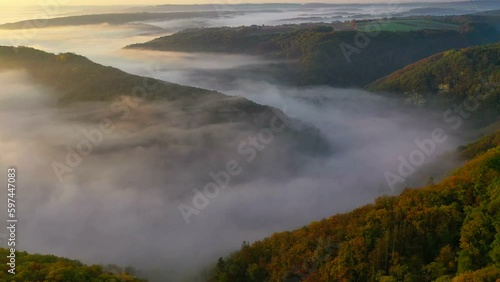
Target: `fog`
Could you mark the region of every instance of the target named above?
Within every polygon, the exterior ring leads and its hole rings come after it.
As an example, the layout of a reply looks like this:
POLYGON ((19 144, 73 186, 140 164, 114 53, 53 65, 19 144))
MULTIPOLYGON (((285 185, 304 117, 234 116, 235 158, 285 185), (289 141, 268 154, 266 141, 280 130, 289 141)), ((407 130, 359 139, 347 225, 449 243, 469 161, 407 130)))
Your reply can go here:
MULTIPOLYGON (((75 170, 59 181, 51 165, 55 161, 63 163, 68 152, 67 145, 74 149, 84 137, 82 130, 92 131, 101 119, 113 116, 107 103, 78 104, 57 109, 49 91, 40 86, 27 84, 28 78, 23 73, 2 73, 0 77, 5 89, 1 97, 0 147, 2 151, 1 167, 14 165, 18 168, 19 240, 21 248, 31 252, 48 253, 78 259, 90 263, 132 265, 153 281, 176 280, 188 273, 192 274, 239 247, 243 240, 252 241, 264 238, 277 231, 289 230, 369 202, 380 194, 394 194, 385 181, 384 171, 397 169, 399 155, 407 155, 417 147, 412 140, 429 138, 434 126, 431 119, 423 119, 410 113, 391 109, 390 101, 359 90, 320 88, 297 89, 271 85, 240 82, 229 94, 245 96, 260 103, 286 109, 288 114, 318 127, 327 137, 335 152, 328 158, 309 159, 299 170, 285 171, 286 164, 299 157, 294 150, 286 150, 289 140, 276 138, 271 145, 257 155, 255 162, 242 166, 243 171, 198 215, 191 215, 188 226, 177 206, 182 203, 192 206, 193 188, 201 188, 210 180, 209 173, 220 171, 224 160, 239 159, 238 144, 256 131, 243 125, 227 124, 187 127, 194 122, 192 116, 178 110, 174 104, 145 102, 132 111, 126 120, 113 123, 118 128, 108 135, 75 170), (207 144, 207 134, 212 137, 207 144)), ((428 161, 457 146, 457 140, 449 139, 428 161)))
MULTIPOLYGON (((500 9, 500 4, 493 1, 459 2, 453 3, 401 3, 397 1, 391 1, 381 4, 339 4, 335 5, 309 4, 304 5, 298 4, 246 4, 240 1, 227 1, 223 0, 204 5, 171 5, 149 6, 142 5, 106 6, 71 6, 57 5, 53 2, 41 3, 37 6, 22 5, 15 7, 3 7, 0 11, 0 24, 26 20, 76 16, 92 14, 121 13, 172 13, 187 12, 184 17, 167 20, 154 20, 135 22, 129 22, 130 25, 139 23, 162 29, 164 33, 172 33, 186 28, 199 27, 233 26, 248 25, 267 25, 314 22, 350 21, 354 20, 398 16, 433 15, 456 15, 479 12, 495 9, 500 9), (197 15, 192 13, 201 12, 197 15)), ((65 1, 54 1, 63 5, 65 1)), ((44 28, 43 20, 40 27, 44 28)))
MULTIPOLYGON (((452 132, 442 120, 442 112, 423 113, 403 107, 396 101, 358 89, 340 89, 328 87, 299 88, 280 84, 258 71, 273 62, 258 57, 239 55, 140 51, 120 49, 128 44, 150 40, 161 34, 142 25, 40 28, 26 39, 26 45, 52 52, 76 52, 102 64, 114 66, 131 73, 150 76, 168 81, 220 91, 227 95, 238 96, 285 111, 289 116, 318 128, 331 146, 333 152, 314 157, 305 155, 289 147, 291 140, 279 135, 249 163, 241 162, 242 173, 234 178, 198 215, 192 215, 188 225, 179 209, 179 204, 193 205, 194 188, 201 188, 210 180, 209 172, 218 172, 231 159, 243 160, 237 147, 251 135, 256 135, 260 128, 244 123, 205 124, 197 104, 189 111, 182 110, 176 103, 142 101, 139 106, 131 108, 129 117, 113 122, 114 128, 72 172, 59 179, 53 168, 54 162, 64 162, 70 145, 73 149, 85 137, 81 132, 94 130, 103 119, 116 117, 109 103, 80 103, 58 108, 50 89, 33 83, 24 71, 0 72, 0 82, 3 87, 0 97, 0 167, 18 167, 19 243, 21 249, 31 252, 56 254, 90 263, 132 265, 153 281, 174 281, 196 273, 237 249, 244 240, 253 242, 279 231, 289 230, 370 202, 380 195, 398 193, 405 185, 424 185, 430 176, 440 179, 459 163, 439 159, 440 155, 466 142, 458 133, 452 132), (436 128, 443 128, 448 137, 445 143, 439 144, 425 162, 443 161, 443 171, 418 174, 394 189, 388 186, 384 173, 398 170, 400 156, 406 158, 418 148, 414 141, 428 139, 436 128), (289 170, 289 164, 302 164, 289 170)), ((10 45, 7 31, 0 31, 0 45, 10 45)))

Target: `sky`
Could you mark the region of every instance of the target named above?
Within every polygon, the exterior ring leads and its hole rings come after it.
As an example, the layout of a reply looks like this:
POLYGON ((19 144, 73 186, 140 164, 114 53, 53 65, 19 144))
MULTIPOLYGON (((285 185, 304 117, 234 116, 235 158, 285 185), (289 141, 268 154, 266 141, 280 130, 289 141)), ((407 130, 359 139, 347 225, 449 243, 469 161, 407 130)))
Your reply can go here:
POLYGON ((0 6, 36 6, 43 5, 41 6, 54 5, 101 5, 150 5, 173 4, 198 4, 217 3, 232 4, 231 1, 235 4, 248 3, 276 3, 281 2, 286 3, 290 3, 294 2, 299 3, 311 2, 320 3, 385 3, 389 2, 393 3, 404 2, 445 2, 456 1, 454 0, 378 0, 325 0, 321 1, 315 0, 142 0, 144 1, 136 0, 109 0, 105 1, 99 0, 19 0, 14 3, 10 0, 0 0, 0 6))

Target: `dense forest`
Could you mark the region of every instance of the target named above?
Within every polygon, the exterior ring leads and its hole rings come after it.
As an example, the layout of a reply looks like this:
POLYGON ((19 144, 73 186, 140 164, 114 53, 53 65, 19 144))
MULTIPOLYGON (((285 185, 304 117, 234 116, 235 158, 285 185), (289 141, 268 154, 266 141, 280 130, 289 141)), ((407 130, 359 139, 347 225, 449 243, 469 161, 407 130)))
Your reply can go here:
POLYGON ((52 255, 47 255, 31 254, 24 252, 16 252, 16 274, 14 277, 6 271, 10 269, 7 263, 7 256, 11 253, 6 249, 0 248, 1 265, 0 278, 0 282, 8 282, 12 281, 25 282, 31 281, 58 282, 83 281, 94 282, 145 282, 146 280, 136 278, 131 274, 134 270, 130 268, 123 269, 112 265, 103 267, 98 265, 85 265, 78 261, 59 257, 52 255))
POLYGON ((500 16, 493 15, 448 17, 432 17, 434 21, 458 25, 458 29, 429 29, 395 32, 383 30, 378 24, 368 30, 363 27, 366 32, 358 31, 338 31, 328 24, 297 25, 281 27, 253 26, 188 29, 169 36, 161 37, 145 43, 130 45, 125 48, 136 48, 168 51, 244 53, 265 56, 272 59, 286 59, 290 61, 288 67, 279 71, 285 71, 286 75, 278 73, 273 75, 288 78, 287 82, 301 85, 324 84, 335 86, 363 86, 419 60, 439 52, 451 49, 498 42, 500 38, 500 34, 497 28, 500 21, 500 16))
POLYGON ((374 203, 344 214, 339 214, 311 224, 295 231, 274 234, 270 237, 252 244, 244 243, 239 251, 226 258, 220 258, 212 273, 211 281, 391 281, 469 281, 495 282, 500 276, 500 176, 500 131, 470 145, 460 148, 458 152, 467 163, 442 182, 418 189, 408 189, 398 196, 384 196, 377 199, 374 203))
POLYGON ((500 111, 500 57, 500 43, 482 46, 449 50, 432 56, 404 68, 367 86, 369 90, 388 93, 392 96, 399 97, 403 95, 407 102, 423 107, 435 106, 442 107, 450 107, 456 104, 470 104, 472 108, 480 107, 482 115, 476 115, 476 119, 480 119, 486 122, 491 122, 496 120, 500 111))

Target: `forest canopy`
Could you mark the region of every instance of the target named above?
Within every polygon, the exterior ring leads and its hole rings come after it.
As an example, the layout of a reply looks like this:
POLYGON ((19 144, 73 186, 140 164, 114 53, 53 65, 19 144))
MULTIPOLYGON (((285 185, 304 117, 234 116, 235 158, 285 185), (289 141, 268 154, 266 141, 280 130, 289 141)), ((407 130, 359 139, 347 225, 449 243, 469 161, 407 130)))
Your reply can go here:
POLYGON ((72 260, 51 255, 30 254, 26 252, 16 252, 16 275, 8 274, 7 256, 11 253, 6 249, 0 248, 0 262, 1 260, 0 282, 9 282, 13 281, 20 282, 36 281, 53 282, 77 282, 81 281, 94 282, 145 282, 146 280, 137 278, 132 275, 133 268, 122 269, 118 267, 105 267, 98 265, 86 265, 76 260, 72 260), (110 272, 104 269, 109 268, 110 272))

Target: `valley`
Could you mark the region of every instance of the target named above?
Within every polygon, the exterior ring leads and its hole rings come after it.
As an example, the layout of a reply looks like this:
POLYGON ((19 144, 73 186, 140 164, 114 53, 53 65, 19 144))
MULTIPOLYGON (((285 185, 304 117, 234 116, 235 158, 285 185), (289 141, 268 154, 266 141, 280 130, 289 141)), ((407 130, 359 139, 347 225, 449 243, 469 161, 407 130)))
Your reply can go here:
POLYGON ((388 3, 368 4, 236 4, 85 6, 63 6, 49 14, 35 7, 0 23, 0 155, 0 167, 15 167, 19 174, 16 190, 18 205, 16 276, 8 272, 9 248, 0 232, 0 281, 407 281, 495 281, 500 277, 498 223, 500 99, 499 5, 494 0, 450 3, 401 3, 388 9, 388 3))

